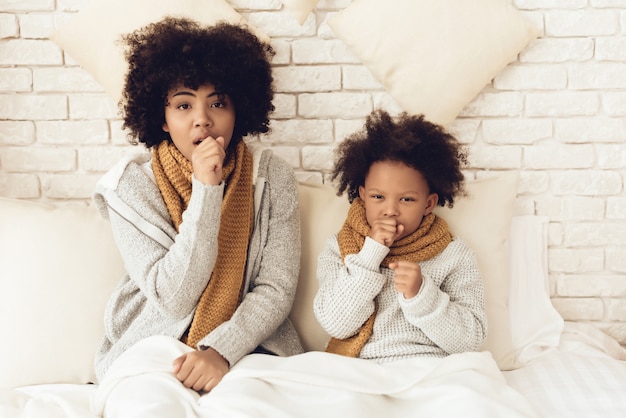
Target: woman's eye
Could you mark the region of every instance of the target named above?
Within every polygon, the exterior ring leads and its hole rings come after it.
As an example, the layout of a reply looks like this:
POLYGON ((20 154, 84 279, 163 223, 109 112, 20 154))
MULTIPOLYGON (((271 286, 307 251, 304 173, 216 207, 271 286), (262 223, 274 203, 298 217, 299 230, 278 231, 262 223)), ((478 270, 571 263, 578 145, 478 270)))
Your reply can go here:
POLYGON ((180 103, 177 107, 177 109, 184 110, 186 110, 190 108, 190 105, 185 103, 181 104, 180 103))
POLYGON ((384 197, 381 195, 372 195, 371 197, 374 199, 381 199, 384 197))

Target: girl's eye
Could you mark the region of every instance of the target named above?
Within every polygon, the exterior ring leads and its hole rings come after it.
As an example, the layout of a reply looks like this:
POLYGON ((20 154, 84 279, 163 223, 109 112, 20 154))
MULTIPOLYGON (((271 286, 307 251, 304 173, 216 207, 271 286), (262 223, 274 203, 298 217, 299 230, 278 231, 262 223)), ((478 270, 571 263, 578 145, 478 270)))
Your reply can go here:
POLYGON ((372 195, 371 197, 374 199, 381 199, 384 197, 381 195, 372 195))
POLYGON ((186 110, 190 108, 190 105, 185 103, 181 104, 180 103, 177 107, 177 109, 184 110, 186 110))
POLYGON ((401 201, 407 202, 411 202, 415 200, 415 199, 408 197, 404 197, 406 198, 402 198, 401 201))

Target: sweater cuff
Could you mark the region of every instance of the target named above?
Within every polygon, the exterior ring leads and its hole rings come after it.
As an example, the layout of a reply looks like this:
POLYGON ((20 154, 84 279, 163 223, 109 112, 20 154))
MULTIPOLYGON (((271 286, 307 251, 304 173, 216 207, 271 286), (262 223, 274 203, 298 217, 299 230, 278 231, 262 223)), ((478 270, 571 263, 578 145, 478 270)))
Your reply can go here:
POLYGON ((371 270, 375 271, 379 270, 380 266, 382 262, 389 252, 389 248, 382 244, 369 237, 366 237, 364 244, 361 250, 358 254, 360 259, 363 266, 371 270))
POLYGON ((436 310, 438 304, 439 294, 439 288, 435 285, 433 280, 429 276, 423 275, 422 284, 416 296, 407 300, 400 292, 398 295, 398 299, 402 309, 406 309, 416 315, 423 316, 428 314, 436 310))

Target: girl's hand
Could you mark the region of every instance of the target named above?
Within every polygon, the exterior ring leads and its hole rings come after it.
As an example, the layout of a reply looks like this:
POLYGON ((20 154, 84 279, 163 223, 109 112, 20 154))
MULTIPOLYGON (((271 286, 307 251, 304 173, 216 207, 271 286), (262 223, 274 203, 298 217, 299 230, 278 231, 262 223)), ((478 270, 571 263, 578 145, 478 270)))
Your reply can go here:
POLYGON ((209 347, 205 350, 197 350, 183 355, 174 360, 173 365, 173 372, 177 378, 185 387, 200 391, 208 392, 215 387, 229 370, 229 363, 214 349, 209 347))
POLYGON ((223 163, 225 158, 224 141, 223 137, 214 138, 209 136, 193 149, 191 160, 195 177, 204 184, 217 185, 222 181, 222 171, 223 163))
POLYGON ((375 240, 381 244, 390 247, 401 234, 404 230, 404 225, 398 224, 396 218, 381 218, 374 221, 370 226, 371 227, 369 237, 375 240))
POLYGON ((405 299, 409 299, 416 296, 422 284, 422 277, 420 264, 409 261, 402 260, 388 264, 389 268, 394 271, 394 281, 395 287, 398 292, 402 293, 405 299))

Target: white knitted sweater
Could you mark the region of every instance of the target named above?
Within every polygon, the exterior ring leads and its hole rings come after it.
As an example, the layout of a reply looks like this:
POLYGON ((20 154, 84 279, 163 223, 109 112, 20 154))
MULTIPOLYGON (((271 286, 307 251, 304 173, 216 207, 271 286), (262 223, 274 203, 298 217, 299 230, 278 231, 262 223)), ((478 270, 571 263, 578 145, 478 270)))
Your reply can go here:
POLYGON ((355 334, 375 309, 375 299, 378 307, 372 335, 358 357, 384 362, 418 356, 430 356, 441 357, 455 353, 479 350, 486 336, 487 328, 483 284, 474 253, 458 236, 437 256, 420 264, 424 282, 415 298, 407 299, 395 290, 393 280, 393 271, 380 265, 390 249, 367 236, 361 252, 345 256, 345 266, 341 259, 336 233, 328 239, 318 259, 317 273, 320 287, 314 301, 314 312, 321 326, 334 338, 346 338, 355 334))

